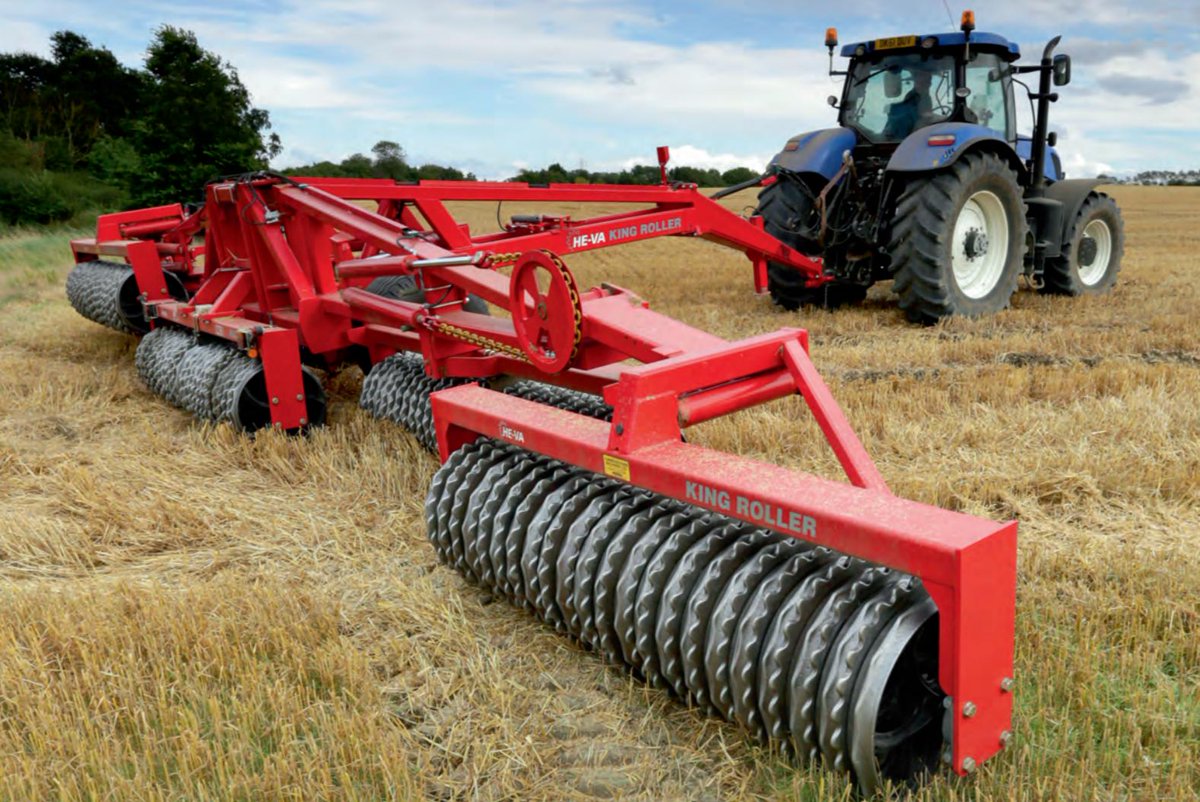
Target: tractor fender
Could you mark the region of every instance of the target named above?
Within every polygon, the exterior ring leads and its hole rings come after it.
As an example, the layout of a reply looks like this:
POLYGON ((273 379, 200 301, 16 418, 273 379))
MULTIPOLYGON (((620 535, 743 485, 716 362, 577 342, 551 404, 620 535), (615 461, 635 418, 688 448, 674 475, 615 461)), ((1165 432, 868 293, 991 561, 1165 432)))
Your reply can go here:
POLYGON ((850 128, 833 128, 809 132, 797 135, 789 139, 785 148, 772 159, 769 167, 778 167, 795 173, 814 173, 822 176, 827 180, 832 179, 842 164, 843 152, 854 149, 858 138, 850 128))
POLYGON ((1026 177, 1025 167, 1011 145, 997 132, 987 127, 974 124, 957 122, 944 122, 921 128, 904 139, 893 154, 887 166, 888 172, 925 172, 943 169, 953 164, 966 153, 984 149, 996 153, 1010 163, 1018 174, 1018 180, 1024 185, 1026 177), (946 145, 929 145, 929 139, 939 136, 954 136, 953 143, 946 145))
MULTIPOLYGON (((1061 181, 1064 177, 1061 167, 1061 162, 1054 148, 1047 147, 1045 151, 1044 164, 1044 174, 1047 182, 1061 181)), ((1032 139, 1027 136, 1018 136, 1016 151, 1023 164, 1030 164, 1032 157, 1032 139)))
POLYGON ((1045 197, 1062 203, 1062 227, 1058 235, 1059 244, 1064 243, 1074 221, 1076 215, 1084 203, 1093 193, 1096 187, 1108 183, 1098 179, 1065 179, 1049 185, 1045 188, 1045 197))

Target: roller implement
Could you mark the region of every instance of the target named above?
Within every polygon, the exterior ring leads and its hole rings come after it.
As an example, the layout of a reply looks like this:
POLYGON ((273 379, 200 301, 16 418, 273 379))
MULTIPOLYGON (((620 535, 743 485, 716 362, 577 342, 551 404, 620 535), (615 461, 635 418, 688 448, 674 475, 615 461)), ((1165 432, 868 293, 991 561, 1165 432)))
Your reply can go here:
POLYGON ((692 188, 646 187, 649 208, 576 227, 526 218, 493 235, 475 236, 451 217, 442 201, 476 193, 523 192, 520 186, 289 179, 261 172, 214 181, 199 209, 168 206, 103 216, 95 238, 76 240, 67 296, 85 318, 140 337, 135 364, 149 388, 205 420, 227 421, 243 430, 306 431, 326 417, 322 375, 352 364, 366 372, 360 402, 368 412, 403 425, 441 457, 424 506, 429 540, 443 562, 645 681, 797 755, 847 774, 868 794, 891 783, 915 784, 944 764, 958 774, 971 773, 1011 738, 1016 528, 894 497, 810 360, 806 333, 796 328, 730 342, 654 312, 632 292, 615 286, 581 288, 560 255, 596 232, 621 228, 649 236, 689 231, 728 240, 757 258, 790 254, 752 223, 713 212, 692 188), (683 428, 797 393, 809 407, 849 479, 834 482, 684 441, 683 428))

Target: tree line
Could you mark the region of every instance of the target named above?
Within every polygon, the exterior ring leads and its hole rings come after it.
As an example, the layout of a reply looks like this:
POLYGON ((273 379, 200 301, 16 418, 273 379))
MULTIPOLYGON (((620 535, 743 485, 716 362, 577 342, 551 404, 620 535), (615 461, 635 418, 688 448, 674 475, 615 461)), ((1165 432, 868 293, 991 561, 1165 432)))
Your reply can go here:
MULTIPOLYGON (((280 137, 272 132, 269 112, 254 105, 234 66, 201 46, 193 32, 164 25, 153 33, 142 68, 127 67, 109 50, 72 31, 59 31, 50 38, 50 58, 30 53, 0 53, 0 225, 73 221, 81 224, 98 212, 175 202, 200 202, 204 184, 218 176, 264 170, 281 151, 280 137)), ((399 142, 379 141, 368 154, 357 153, 338 162, 322 161, 285 170, 292 175, 400 180, 476 180, 475 174, 441 164, 411 164, 399 142)), ((658 166, 638 165, 619 171, 568 170, 556 162, 540 169, 523 169, 507 180, 535 183, 655 184, 661 180, 658 166)), ((755 171, 743 167, 723 172, 684 165, 669 169, 670 180, 709 186, 731 185, 755 177, 755 171)))
MULTIPOLYGON (((285 169, 284 174, 295 176, 345 178, 385 178, 402 181, 429 180, 478 180, 473 173, 435 164, 411 165, 403 148, 394 141, 380 141, 371 150, 372 156, 356 153, 339 162, 324 161, 285 169)), ((509 182, 595 184, 650 185, 660 183, 661 175, 658 166, 638 165, 619 171, 589 171, 582 168, 569 170, 556 162, 542 169, 522 169, 515 175, 505 179, 509 182)), ((668 180, 697 184, 701 186, 727 186, 756 178, 760 173, 745 166, 724 171, 687 166, 669 168, 668 180)))
MULTIPOLYGON (((640 185, 652 185, 662 181, 659 166, 637 165, 618 172, 593 172, 583 169, 567 170, 557 162, 539 170, 523 169, 515 176, 507 180, 534 183, 590 183, 640 185)), ((746 181, 759 176, 759 172, 746 167, 738 167, 722 172, 712 168, 704 168, 684 165, 668 168, 668 180, 696 184, 706 187, 728 186, 746 181)))
POLYGON ((66 30, 52 35, 50 59, 28 53, 0 53, 0 221, 10 223, 45 223, 70 219, 105 210, 200 199, 199 190, 215 175, 263 169, 280 150, 279 137, 270 132, 269 112, 255 107, 234 66, 202 48, 192 32, 164 25, 155 32, 142 69, 127 68, 107 48, 93 45, 86 37, 66 30))
POLYGON ((1121 184, 1170 186, 1195 186, 1200 185, 1200 169, 1174 171, 1166 170, 1152 170, 1144 171, 1125 177, 1118 177, 1101 174, 1097 177, 1110 183, 1121 184))
POLYGON ((434 164, 410 165, 405 151, 396 141, 382 140, 371 149, 372 156, 356 153, 336 163, 327 160, 305 165, 288 168, 282 171, 286 175, 297 176, 339 178, 382 178, 400 181, 431 180, 476 180, 475 175, 458 169, 434 164))

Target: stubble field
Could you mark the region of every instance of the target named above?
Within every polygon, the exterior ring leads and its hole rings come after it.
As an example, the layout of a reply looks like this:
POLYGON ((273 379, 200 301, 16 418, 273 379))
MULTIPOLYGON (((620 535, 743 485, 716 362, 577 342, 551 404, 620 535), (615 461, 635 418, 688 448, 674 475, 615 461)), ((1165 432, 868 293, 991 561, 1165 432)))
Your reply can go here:
MULTIPOLYGON (((844 778, 801 766, 639 684, 438 566, 424 535, 422 500, 436 461, 399 428, 370 418, 355 405, 362 377, 355 368, 328 378, 330 425, 307 438, 241 437, 226 426, 202 426, 142 387, 132 363, 136 341, 88 322, 68 307, 62 288, 70 260, 66 233, 0 237, 0 799, 578 799, 616 797, 673 800, 850 798, 844 778)), ((699 241, 659 240, 569 258, 582 286, 608 281, 633 289, 668 314, 731 339, 799 324, 811 330, 813 356, 895 493, 924 502, 1020 523, 1015 743, 968 781, 939 777, 917 799, 1200 799, 1200 274, 1200 189, 1117 188, 1129 230, 1125 266, 1113 295, 1067 300, 1019 291, 1012 309, 992 318, 921 328, 906 323, 884 284, 875 288, 862 308, 785 314, 754 294, 745 257, 699 241)), ((833 477, 837 467, 800 401, 789 399, 698 427, 692 440, 833 477)), ((494 206, 458 209, 475 228, 494 228, 494 206)), ((536 210, 507 204, 505 214, 536 210)))

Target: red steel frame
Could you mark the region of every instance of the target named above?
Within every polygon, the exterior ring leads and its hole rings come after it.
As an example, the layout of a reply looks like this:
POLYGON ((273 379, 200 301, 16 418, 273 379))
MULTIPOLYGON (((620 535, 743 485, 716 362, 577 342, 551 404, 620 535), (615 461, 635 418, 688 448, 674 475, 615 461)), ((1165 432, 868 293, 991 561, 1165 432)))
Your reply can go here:
POLYGON ((468 384, 433 394, 432 404, 442 457, 478 436, 506 438, 526 448, 709 509, 921 577, 939 610, 940 685, 954 699, 953 769, 963 774, 996 753, 1010 737, 1016 570, 1016 527, 897 498, 891 492, 808 357, 806 331, 792 328, 731 343, 659 314, 627 290, 607 285, 579 293, 579 348, 568 369, 547 376, 521 356, 512 322, 463 310, 468 293, 508 308, 510 279, 496 267, 514 261, 514 252, 547 249, 566 253, 609 244, 594 241, 594 232, 633 228, 626 241, 668 234, 696 234, 745 249, 755 263, 796 253, 690 187, 593 187, 434 182, 407 185, 375 180, 286 180, 257 176, 210 184, 203 209, 190 213, 172 205, 100 217, 96 238, 72 242, 77 262, 116 256, 132 265, 148 318, 230 341, 263 363, 273 424, 289 430, 306 425, 301 353, 330 367, 365 354, 372 363, 400 350, 421 352, 431 375, 480 378, 501 374, 524 376, 603 395, 615 410, 611 424, 468 384), (804 398, 851 482, 838 483, 680 441, 682 428, 797 392, 804 398), (557 217, 521 220, 501 234, 476 237, 453 220, 443 201, 484 199, 653 203, 653 208, 576 222, 557 217), (385 299, 362 288, 375 275, 412 274, 424 287, 425 304, 385 299), (160 274, 174 270, 191 293, 187 301, 173 300, 160 274), (354 201, 375 200, 376 212, 354 201))

